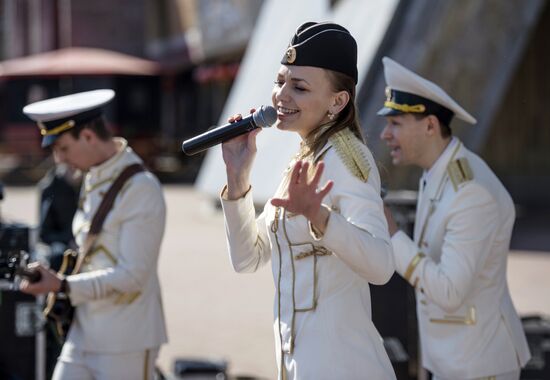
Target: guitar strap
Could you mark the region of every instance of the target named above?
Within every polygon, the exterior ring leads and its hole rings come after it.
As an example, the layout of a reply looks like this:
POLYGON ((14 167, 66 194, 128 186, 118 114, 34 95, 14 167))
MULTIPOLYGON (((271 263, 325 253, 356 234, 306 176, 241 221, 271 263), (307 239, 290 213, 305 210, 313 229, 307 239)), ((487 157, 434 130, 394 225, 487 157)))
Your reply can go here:
POLYGON ((129 178, 138 173, 146 170, 142 164, 137 163, 125 167, 110 187, 105 195, 92 219, 90 229, 82 246, 79 250, 78 258, 74 269, 71 274, 77 274, 80 270, 85 258, 91 251, 100 234, 104 222, 115 201, 117 195, 129 178))

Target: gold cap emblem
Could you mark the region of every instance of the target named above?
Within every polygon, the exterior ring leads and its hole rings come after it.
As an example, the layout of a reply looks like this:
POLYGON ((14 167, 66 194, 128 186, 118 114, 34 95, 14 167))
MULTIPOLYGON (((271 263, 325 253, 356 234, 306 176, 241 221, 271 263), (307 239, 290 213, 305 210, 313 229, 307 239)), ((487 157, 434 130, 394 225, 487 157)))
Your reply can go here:
POLYGON ((291 64, 292 63, 295 61, 296 57, 296 52, 295 48, 291 47, 289 47, 286 52, 285 54, 286 58, 286 62, 291 64))

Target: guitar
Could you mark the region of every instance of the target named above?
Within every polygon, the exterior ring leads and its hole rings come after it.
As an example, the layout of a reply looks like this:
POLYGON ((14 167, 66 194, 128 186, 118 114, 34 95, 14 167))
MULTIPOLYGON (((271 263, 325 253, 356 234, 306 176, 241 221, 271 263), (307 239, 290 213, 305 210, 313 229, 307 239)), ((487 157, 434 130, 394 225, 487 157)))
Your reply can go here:
MULTIPOLYGON (((68 295, 60 292, 55 293, 51 292, 48 295, 45 307, 43 313, 49 323, 53 326, 56 340, 60 343, 63 343, 71 323, 74 312, 74 308, 71 303, 68 295)), ((58 273, 64 276, 74 274, 77 267, 78 255, 76 251, 68 249, 64 254, 62 265, 58 273)), ((41 274, 38 270, 30 269, 23 267, 18 267, 14 270, 14 274, 27 279, 31 283, 39 282, 42 278, 41 274)))
POLYGON ((27 278, 31 282, 38 282, 41 278, 40 272, 25 268, 28 261, 29 255, 25 250, 17 249, 12 249, 5 252, 0 249, 0 279, 5 280, 12 284, 15 280, 16 276, 27 278))
POLYGON ((32 283, 39 282, 41 278, 41 275, 39 271, 31 270, 30 270, 26 268, 17 268, 14 273, 20 276, 25 278, 30 282, 32 283))
MULTIPOLYGON (((46 305, 43 311, 44 315, 54 328, 55 335, 56 339, 59 343, 63 343, 68 333, 74 314, 74 307, 70 301, 69 295, 62 292, 50 292, 47 297, 46 305)), ((63 261, 58 273, 64 276, 78 273, 80 269, 78 263, 79 253, 72 249, 69 249, 64 252, 63 261)))

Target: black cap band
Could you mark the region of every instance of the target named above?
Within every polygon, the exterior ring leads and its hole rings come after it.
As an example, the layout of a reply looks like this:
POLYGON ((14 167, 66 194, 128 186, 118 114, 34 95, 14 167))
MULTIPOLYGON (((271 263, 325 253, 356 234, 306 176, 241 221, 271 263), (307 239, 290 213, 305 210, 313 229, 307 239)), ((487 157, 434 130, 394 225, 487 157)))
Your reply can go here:
POLYGON ((42 140, 42 147, 47 147, 54 143, 57 138, 62 134, 67 131, 74 128, 74 127, 88 123, 102 116, 102 109, 98 107, 90 110, 79 113, 79 114, 68 117, 53 120, 45 122, 38 122, 43 139, 42 140))
POLYGON ((444 125, 449 126, 455 112, 439 104, 421 96, 388 88, 385 93, 387 97, 383 108, 378 111, 378 115, 383 116, 392 116, 407 113, 411 113, 424 115, 428 115, 432 114, 438 117, 439 121, 444 125))
POLYGON ((40 124, 48 131, 52 130, 61 125, 71 120, 74 122, 74 126, 81 125, 101 116, 102 112, 102 109, 98 107, 69 117, 43 122, 40 124))

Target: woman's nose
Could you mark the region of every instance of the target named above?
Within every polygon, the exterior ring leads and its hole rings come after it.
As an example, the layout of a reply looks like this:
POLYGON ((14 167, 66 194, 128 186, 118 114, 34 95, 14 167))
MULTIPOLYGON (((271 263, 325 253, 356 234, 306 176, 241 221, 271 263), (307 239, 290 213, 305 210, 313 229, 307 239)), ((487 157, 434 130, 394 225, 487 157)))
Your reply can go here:
POLYGON ((288 89, 286 84, 284 84, 281 86, 276 88, 275 92, 275 96, 276 100, 287 100, 288 98, 288 89))

